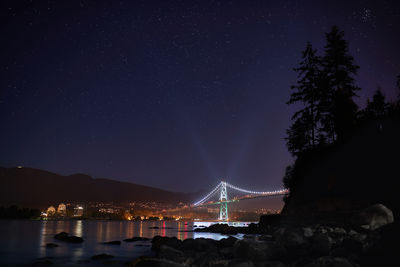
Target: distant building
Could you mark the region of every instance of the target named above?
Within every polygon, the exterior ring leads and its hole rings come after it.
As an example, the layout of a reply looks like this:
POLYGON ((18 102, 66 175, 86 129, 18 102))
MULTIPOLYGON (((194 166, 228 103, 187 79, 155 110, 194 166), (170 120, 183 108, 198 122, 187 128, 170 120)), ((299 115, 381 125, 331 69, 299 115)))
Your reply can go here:
POLYGON ((82 206, 78 205, 76 205, 76 207, 74 209, 74 217, 79 217, 83 216, 83 212, 84 210, 82 206))
POLYGON ((47 216, 54 216, 56 214, 56 210, 54 206, 50 206, 47 210, 47 216))
POLYGON ((64 203, 60 203, 57 209, 57 214, 60 216, 65 216, 67 215, 66 210, 66 205, 64 203))

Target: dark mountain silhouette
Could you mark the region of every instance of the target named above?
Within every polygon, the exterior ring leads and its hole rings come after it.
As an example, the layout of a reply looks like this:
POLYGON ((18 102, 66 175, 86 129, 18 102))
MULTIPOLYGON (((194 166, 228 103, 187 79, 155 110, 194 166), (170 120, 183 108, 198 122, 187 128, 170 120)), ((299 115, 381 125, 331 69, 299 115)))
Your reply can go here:
POLYGON ((84 202, 97 201, 112 202, 116 203, 134 201, 153 201, 163 203, 175 203, 189 201, 193 197, 189 194, 181 193, 167 191, 147 186, 101 178, 96 179, 84 174, 77 174, 64 176, 42 170, 30 168, 4 168, 0 167, 0 205, 18 205, 28 207, 45 207, 52 203, 69 202, 84 202))

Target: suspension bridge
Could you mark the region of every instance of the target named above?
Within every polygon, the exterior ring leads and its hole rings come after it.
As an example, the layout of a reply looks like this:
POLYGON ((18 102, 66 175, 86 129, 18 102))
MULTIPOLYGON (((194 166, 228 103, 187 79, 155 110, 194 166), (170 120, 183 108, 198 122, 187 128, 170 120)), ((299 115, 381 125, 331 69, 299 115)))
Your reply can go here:
POLYGON ((284 195, 288 193, 288 189, 283 189, 272 191, 264 191, 266 192, 246 190, 230 184, 222 180, 216 187, 200 200, 192 204, 192 207, 198 207, 206 205, 220 205, 219 212, 219 221, 229 221, 228 208, 228 203, 246 199, 284 195), (228 199, 227 187, 237 191, 243 193, 247 194, 241 197, 236 197, 232 199, 228 199), (219 191, 219 201, 215 202, 210 200, 213 196, 217 194, 219 191))

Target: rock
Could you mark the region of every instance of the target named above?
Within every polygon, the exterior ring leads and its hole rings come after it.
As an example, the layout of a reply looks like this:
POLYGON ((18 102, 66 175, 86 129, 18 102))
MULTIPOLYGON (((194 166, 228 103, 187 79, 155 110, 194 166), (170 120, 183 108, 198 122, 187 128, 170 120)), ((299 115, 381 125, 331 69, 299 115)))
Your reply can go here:
POLYGON ((90 258, 93 260, 105 260, 109 259, 114 258, 114 256, 109 254, 103 254, 105 253, 101 254, 95 255, 90 258))
POLYGON ((110 241, 108 242, 103 242, 103 244, 108 245, 120 245, 121 243, 121 241, 110 241))
POLYGON ((65 232, 61 232, 57 234, 54 236, 55 239, 64 241, 67 237, 68 239, 69 234, 65 232))
POLYGON ((267 260, 269 255, 268 252, 268 247, 266 243, 262 242, 257 242, 245 240, 238 240, 234 245, 234 250, 235 256, 236 258, 251 259, 255 261, 263 261, 267 260))
POLYGON ((212 266, 216 265, 214 263, 218 261, 220 258, 220 257, 217 251, 208 251, 206 252, 196 252, 194 256, 194 259, 190 259, 190 260, 188 263, 189 267, 190 265, 195 266, 212 266))
POLYGON ((132 267, 182 267, 184 266, 180 264, 175 262, 163 259, 151 258, 143 258, 141 257, 128 264, 127 265, 127 266, 132 267))
POLYGON ((149 229, 159 229, 159 227, 157 226, 152 226, 154 227, 149 227, 149 229))
POLYGON ((329 255, 332 245, 332 240, 328 235, 320 234, 316 234, 312 239, 312 244, 311 246, 312 254, 318 256, 325 256, 329 255))
POLYGON ((157 255, 158 257, 176 262, 182 263, 183 262, 185 258, 184 256, 185 256, 183 252, 174 248, 170 247, 166 245, 161 245, 158 251, 157 255))
POLYGON ((386 225, 378 229, 379 233, 379 239, 371 245, 365 255, 361 264, 363 266, 384 266, 382 265, 391 266, 397 266, 399 253, 398 244, 400 237, 400 226, 397 221, 393 223, 386 225), (392 265, 388 264, 392 262, 392 265))
MULTIPOLYGON (((218 233, 226 235, 236 235, 241 228, 239 227, 232 227, 227 224, 214 224, 206 228, 197 228, 193 231, 198 232, 207 232, 218 233)), ((247 230, 247 227, 243 227, 246 228, 247 230)))
POLYGON ((354 267, 359 265, 352 264, 350 261, 346 260, 348 259, 337 257, 321 257, 314 260, 310 263, 305 266, 310 267, 354 267))
POLYGON ((54 238, 58 240, 70 243, 82 243, 84 241, 83 238, 75 236, 71 236, 67 233, 66 232, 62 232, 55 235, 54 238))
MULTIPOLYGON (((216 251, 217 249, 216 247, 219 242, 212 239, 201 238, 195 239, 190 239, 192 238, 188 239, 187 239, 182 242, 182 250, 187 251, 191 250, 194 251, 208 251, 212 250, 216 251)), ((225 241, 227 242, 231 242, 232 246, 235 241, 234 240, 233 242, 231 238, 230 241, 225 241)))
POLYGON ((359 240, 351 238, 345 238, 342 242, 341 247, 348 253, 361 254, 363 251, 363 243, 359 240))
POLYGON ((44 246, 47 248, 54 248, 60 246, 58 244, 52 243, 48 243, 44 246))
POLYGON ((134 237, 126 239, 125 239, 122 241, 127 242, 133 242, 142 241, 146 241, 150 240, 149 238, 141 237, 134 237))
POLYGON ((392 211, 385 206, 381 204, 376 204, 369 207, 357 213, 353 216, 351 220, 351 224, 362 227, 362 228, 370 230, 374 230, 379 228, 387 224, 393 223, 394 219, 392 211))
POLYGON ((237 240, 237 238, 230 236, 228 238, 224 238, 218 241, 217 246, 220 248, 232 247, 237 240))
POLYGON ((308 238, 312 236, 313 236, 313 230, 309 227, 304 227, 303 229, 302 227, 303 233, 303 235, 308 238))
POLYGON ((301 228, 287 228, 281 236, 277 236, 276 242, 284 247, 285 247, 288 252, 288 256, 293 259, 305 256, 306 255, 310 252, 309 247, 309 243, 307 239, 303 236, 303 232, 301 228))
POLYGON ((333 230, 333 233, 337 235, 346 235, 346 233, 347 233, 345 229, 339 227, 335 227, 333 230))
POLYGON ((158 252, 158 251, 162 245, 165 245, 170 247, 176 249, 180 250, 182 245, 182 241, 179 240, 175 237, 169 237, 155 236, 152 240, 152 250, 158 252))

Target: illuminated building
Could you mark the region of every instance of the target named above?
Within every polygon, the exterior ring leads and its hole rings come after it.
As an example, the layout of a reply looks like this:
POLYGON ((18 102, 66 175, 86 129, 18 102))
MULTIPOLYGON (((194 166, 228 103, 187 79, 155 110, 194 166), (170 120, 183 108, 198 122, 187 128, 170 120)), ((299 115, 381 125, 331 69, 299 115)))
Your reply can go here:
POLYGON ((54 216, 56 212, 56 210, 54 206, 50 206, 47 210, 47 216, 54 216))
POLYGON ((64 203, 60 203, 57 209, 57 214, 60 216, 66 216, 66 205, 64 203))
POLYGON ((79 217, 83 216, 83 210, 84 210, 82 206, 78 205, 76 205, 76 207, 74 209, 74 217, 79 217))

